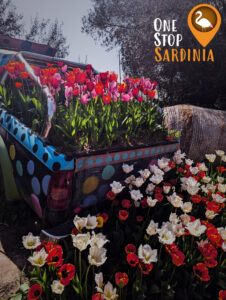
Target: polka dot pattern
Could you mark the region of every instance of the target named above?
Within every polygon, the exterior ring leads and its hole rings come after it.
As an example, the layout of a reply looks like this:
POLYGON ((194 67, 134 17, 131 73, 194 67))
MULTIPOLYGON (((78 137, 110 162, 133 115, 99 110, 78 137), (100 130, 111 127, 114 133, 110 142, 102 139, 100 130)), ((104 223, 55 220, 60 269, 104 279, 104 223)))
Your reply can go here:
POLYGON ((16 167, 17 173, 20 175, 18 176, 23 176, 23 168, 22 164, 20 160, 17 160, 16 163, 16 167))
POLYGON ((34 194, 38 196, 40 194, 41 190, 40 183, 37 177, 33 177, 31 183, 32 189, 34 194))
POLYGON ((50 175, 45 175, 42 180, 42 187, 43 193, 47 196, 49 184, 51 177, 50 175))
POLYGON ((84 208, 97 204, 98 200, 96 196, 95 195, 91 195, 89 196, 88 196, 84 199, 82 205, 80 206, 84 208))
POLYGON ((0 118, 1 126, 8 132, 31 153, 52 171, 57 170, 74 170, 74 158, 63 154, 57 153, 56 149, 52 146, 47 143, 42 141, 38 135, 31 133, 31 130, 19 121, 17 118, 10 114, 8 114, 6 110, 2 109, 1 110, 0 118))
POLYGON ((115 173, 115 168, 111 165, 107 166, 103 169, 102 175, 102 179, 107 180, 111 179, 115 173))
POLYGON ((30 196, 32 201, 32 205, 33 209, 41 219, 42 217, 42 210, 39 199, 35 194, 31 194, 30 196))
POLYGON ((87 178, 83 184, 82 186, 82 190, 83 194, 89 194, 96 190, 97 187, 99 183, 99 181, 98 177, 94 176, 90 176, 92 177, 87 178))
POLYGON ((11 160, 14 160, 16 155, 16 150, 14 145, 10 145, 9 152, 11 160))
POLYGON ((29 174, 29 175, 33 175, 34 173, 35 166, 33 161, 31 160, 29 160, 27 164, 27 170, 29 174))

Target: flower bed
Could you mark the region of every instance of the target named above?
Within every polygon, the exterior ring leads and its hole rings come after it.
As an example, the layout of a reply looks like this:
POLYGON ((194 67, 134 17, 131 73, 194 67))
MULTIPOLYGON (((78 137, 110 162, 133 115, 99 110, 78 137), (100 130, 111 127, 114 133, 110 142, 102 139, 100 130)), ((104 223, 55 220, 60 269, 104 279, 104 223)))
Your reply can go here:
POLYGON ((165 158, 160 159, 148 169, 143 169, 136 173, 133 172, 133 165, 123 165, 122 171, 128 175, 124 181, 111 183, 111 190, 107 193, 104 205, 84 211, 77 209, 77 214, 74 219, 74 228, 70 237, 57 242, 40 242, 39 237, 35 237, 31 234, 22 238, 25 249, 31 249, 32 253, 28 260, 34 267, 30 277, 31 287, 24 294, 28 293, 28 299, 108 299, 218 299, 225 299, 226 295, 226 260, 225 256, 226 246, 225 204, 226 196, 226 157, 223 151, 216 151, 217 155, 206 155, 207 163, 194 163, 178 150, 172 160, 165 158), (212 167, 217 158, 217 167, 212 167))
POLYGON ((139 145, 161 140, 167 135, 162 122, 164 117, 155 96, 156 92, 156 83, 144 78, 125 78, 122 84, 117 82, 117 74, 110 72, 102 73, 95 75, 91 65, 87 65, 86 71, 70 68, 63 63, 49 64, 42 68, 35 66, 28 67, 22 62, 10 61, 4 68, 8 73, 10 78, 5 86, 0 87, 0 92, 3 102, 3 108, 17 117, 29 127, 48 138, 52 144, 62 149, 70 151, 87 151, 118 146, 139 145), (46 132, 41 131, 47 126, 46 132), (51 122, 53 128, 50 130, 51 122))

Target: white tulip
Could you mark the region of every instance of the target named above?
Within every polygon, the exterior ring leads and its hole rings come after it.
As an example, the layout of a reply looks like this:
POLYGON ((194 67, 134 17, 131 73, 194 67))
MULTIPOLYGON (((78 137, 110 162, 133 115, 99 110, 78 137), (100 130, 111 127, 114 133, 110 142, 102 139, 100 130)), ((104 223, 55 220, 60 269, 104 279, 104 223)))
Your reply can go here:
POLYGON ((91 247, 90 246, 88 258, 89 262, 90 265, 94 265, 98 267, 104 264, 107 259, 106 252, 108 251, 105 248, 91 247))
POLYGON ((186 165, 187 165, 191 166, 194 162, 194 161, 190 159, 186 159, 185 161, 186 165))
POLYGON ((186 202, 184 203, 183 203, 182 207, 181 207, 184 213, 190 213, 192 210, 192 203, 190 202, 186 202))
POLYGON ((148 184, 148 185, 145 192, 148 194, 152 194, 155 188, 155 185, 152 183, 148 184))
POLYGON ((198 167, 200 171, 205 171, 203 172, 208 171, 208 169, 205 164, 206 163, 201 163, 201 165, 200 163, 198 167))
POLYGON ((51 285, 52 292, 56 294, 60 294, 59 295, 63 293, 64 289, 64 285, 58 280, 54 280, 51 285))
POLYGON ((36 249, 37 247, 37 246, 41 244, 40 239, 38 236, 33 236, 33 235, 30 231, 27 236, 23 236, 22 239, 23 246, 27 249, 36 249))
POLYGON ((202 179, 203 182, 205 183, 209 183, 211 180, 211 178, 207 176, 204 176, 202 179))
POLYGON ((211 210, 206 210, 205 215, 207 219, 211 219, 211 220, 215 218, 218 214, 217 213, 213 213, 215 212, 211 210))
POLYGON ((92 232, 92 236, 90 240, 90 243, 91 247, 96 247, 101 248, 108 242, 110 241, 106 238, 106 236, 101 233, 95 234, 95 232, 92 232))
POLYGON ((192 222, 190 222, 186 225, 186 229, 190 232, 190 234, 195 236, 197 237, 204 233, 206 230, 206 226, 201 224, 200 220, 198 219, 192 222))
POLYGON ((224 156, 225 152, 221 150, 217 150, 215 151, 217 155, 221 158, 224 156))
POLYGON ((145 170, 140 170, 139 172, 142 178, 146 180, 148 177, 149 179, 150 174, 151 174, 149 170, 147 169, 143 169, 145 170))
POLYGON ((151 172, 155 174, 153 175, 163 176, 164 174, 164 172, 155 165, 151 165, 150 168, 151 172))
POLYGON ((157 262, 157 249, 153 249, 147 244, 143 245, 145 246, 141 245, 139 246, 138 251, 138 255, 139 259, 141 259, 145 264, 149 264, 153 262, 157 262))
POLYGON ((143 194, 139 191, 141 190, 133 190, 131 191, 130 192, 131 198, 135 201, 137 201, 143 198, 143 194))
POLYGON ((150 178, 150 182, 151 181, 155 184, 159 184, 163 181, 163 177, 159 175, 154 175, 150 178))
POLYGON ((134 170, 134 166, 132 165, 124 164, 123 163, 122 168, 125 174, 126 173, 127 174, 134 170))
POLYGON ((222 193, 226 193, 226 184, 219 184, 218 186, 218 190, 222 193))
POLYGON ((114 181, 112 182, 114 183, 110 184, 110 185, 114 194, 119 194, 125 187, 120 184, 122 183, 114 181))
POLYGON ((216 155, 214 154, 206 154, 205 156, 207 160, 211 163, 213 163, 215 161, 216 157, 216 155))
POLYGON ((154 207, 158 201, 156 200, 158 199, 152 199, 152 197, 147 197, 147 203, 149 207, 154 207))
POLYGON ((72 239, 73 245, 75 248, 79 249, 79 251, 83 251, 87 248, 90 243, 90 234, 89 232, 85 234, 82 234, 72 235, 72 239))
POLYGON ((40 267, 44 266, 45 262, 46 264, 46 259, 48 255, 43 247, 39 252, 34 252, 33 255, 28 258, 28 261, 34 266, 40 267))
POLYGON ((176 238, 174 233, 166 228, 161 229, 158 233, 159 235, 159 241, 160 243, 169 245, 173 244, 176 238))
POLYGON ((224 162, 226 162, 226 155, 222 156, 221 160, 224 162))
POLYGON ((224 181, 224 177, 217 176, 217 180, 219 184, 220 182, 222 185, 224 181))
POLYGON ((185 157, 186 156, 184 152, 182 155, 181 150, 179 150, 174 154, 173 159, 176 164, 180 164, 184 161, 183 160, 185 157))
POLYGON ((147 226, 146 232, 149 233, 147 234, 151 236, 156 234, 157 232, 158 227, 158 223, 156 223, 152 220, 151 220, 148 227, 147 226))
POLYGON ((224 199, 221 195, 217 194, 212 194, 212 197, 215 202, 220 203, 224 203, 226 199, 225 197, 224 199))
POLYGON ((129 176, 129 177, 125 179, 125 183, 128 184, 133 184, 136 179, 137 178, 133 175, 129 176))
POLYGON ((171 213, 169 217, 169 219, 170 223, 174 224, 178 224, 180 222, 179 218, 176 213, 171 213))
POLYGON ((164 169, 168 167, 169 165, 168 166, 170 159, 163 157, 162 159, 158 159, 158 165, 160 169, 164 169))
POLYGON ((95 274, 95 282, 97 286, 96 287, 96 288, 99 293, 103 293, 103 289, 102 289, 104 285, 103 280, 103 273, 101 272, 97 274, 95 274))
POLYGON ((97 219, 96 221, 96 216, 90 216, 90 213, 87 217, 86 229, 91 230, 91 229, 95 229, 98 224, 97 219))
POLYGON ((200 170, 196 167, 190 167, 190 172, 194 175, 196 175, 199 171, 200 170))
POLYGON ((80 217, 76 215, 73 222, 74 222, 75 227, 80 231, 84 228, 86 227, 87 222, 87 218, 83 217, 80 217))
POLYGON ((118 297, 116 288, 113 288, 112 284, 109 282, 104 286, 104 290, 102 296, 103 296, 105 300, 113 300, 118 298, 116 297, 118 297))
POLYGON ((225 228, 223 227, 219 228, 217 228, 218 231, 224 241, 226 240, 226 226, 225 228))
POLYGON ((138 188, 140 188, 144 183, 145 182, 143 178, 142 177, 138 177, 138 179, 137 177, 133 184, 138 188))

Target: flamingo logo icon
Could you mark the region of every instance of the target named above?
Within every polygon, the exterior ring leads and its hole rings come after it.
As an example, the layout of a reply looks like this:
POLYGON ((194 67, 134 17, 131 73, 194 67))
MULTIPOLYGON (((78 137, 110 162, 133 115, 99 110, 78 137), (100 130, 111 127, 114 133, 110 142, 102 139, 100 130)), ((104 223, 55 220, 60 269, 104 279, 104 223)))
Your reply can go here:
POLYGON ((213 28, 213 26, 211 22, 206 18, 202 18, 203 15, 202 10, 201 12, 200 10, 196 12, 195 15, 199 15, 198 16, 195 21, 196 24, 202 27, 202 31, 206 31, 207 28, 213 28))
POLYGON ((210 42, 216 34, 220 27, 221 23, 221 17, 219 12, 216 8, 211 5, 207 4, 200 4, 192 9, 189 14, 188 19, 188 24, 191 31, 195 37, 203 47, 206 47, 210 42))

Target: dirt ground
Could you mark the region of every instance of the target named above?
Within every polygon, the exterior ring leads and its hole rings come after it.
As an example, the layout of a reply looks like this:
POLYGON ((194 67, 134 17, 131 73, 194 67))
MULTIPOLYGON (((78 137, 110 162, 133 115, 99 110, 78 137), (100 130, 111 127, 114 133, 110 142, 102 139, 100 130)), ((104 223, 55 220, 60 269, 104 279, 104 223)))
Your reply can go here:
POLYGON ((1 201, 0 210, 0 300, 7 299, 8 297, 16 292, 21 282, 27 281, 26 276, 31 268, 27 260, 27 259, 30 254, 30 252, 23 248, 22 239, 22 235, 27 235, 30 231, 35 234, 37 230, 36 229, 35 222, 39 222, 37 218, 25 203, 9 203, 1 201))

